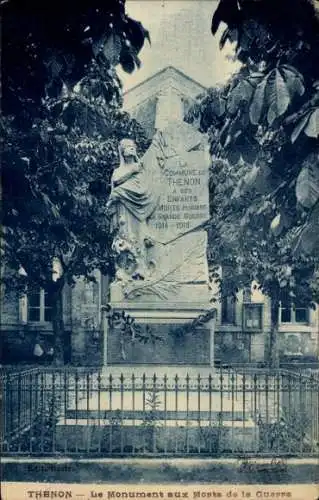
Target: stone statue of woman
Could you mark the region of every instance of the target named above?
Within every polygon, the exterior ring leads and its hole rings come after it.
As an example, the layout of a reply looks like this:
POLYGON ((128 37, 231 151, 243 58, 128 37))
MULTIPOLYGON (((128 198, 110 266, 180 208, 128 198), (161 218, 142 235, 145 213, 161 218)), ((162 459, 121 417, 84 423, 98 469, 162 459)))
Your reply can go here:
POLYGON ((134 279, 145 279, 147 246, 152 245, 147 224, 147 220, 152 214, 158 202, 158 197, 151 185, 152 179, 148 176, 142 161, 138 158, 135 142, 130 139, 124 139, 120 142, 119 149, 120 165, 114 172, 111 181, 111 193, 108 204, 109 209, 111 213, 116 234, 113 241, 113 249, 116 258, 117 272, 117 279, 126 279, 130 277, 134 279))

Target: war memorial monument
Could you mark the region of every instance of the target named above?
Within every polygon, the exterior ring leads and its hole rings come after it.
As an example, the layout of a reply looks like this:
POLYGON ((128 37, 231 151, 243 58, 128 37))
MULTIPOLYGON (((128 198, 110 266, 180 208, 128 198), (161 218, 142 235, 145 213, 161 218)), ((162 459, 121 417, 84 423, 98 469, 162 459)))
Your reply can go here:
MULTIPOLYGON (((148 326, 162 342, 144 346, 137 342, 126 346, 125 363, 198 364, 213 366, 214 358, 214 321, 208 285, 207 240, 205 225, 209 218, 209 155, 207 138, 190 125, 183 122, 181 97, 170 88, 158 98, 156 112, 155 133, 150 147, 142 157, 138 156, 134 142, 128 138, 120 142, 120 165, 114 170, 109 205, 114 232, 113 249, 116 266, 115 281, 111 284, 110 303, 113 311, 124 311, 135 319, 137 324, 148 326), (188 325, 199 317, 204 318, 200 327, 185 330, 184 335, 176 335, 177 330, 183 333, 183 326, 188 325)), ((117 331, 106 327, 104 343, 104 359, 107 363, 121 362, 121 337, 117 331)))

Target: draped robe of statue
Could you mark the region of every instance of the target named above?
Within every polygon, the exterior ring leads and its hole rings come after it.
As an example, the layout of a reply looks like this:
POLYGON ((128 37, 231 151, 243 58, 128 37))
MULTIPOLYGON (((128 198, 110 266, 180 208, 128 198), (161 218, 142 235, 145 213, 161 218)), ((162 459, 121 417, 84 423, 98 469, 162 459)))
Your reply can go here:
POLYGON ((151 179, 148 175, 142 162, 136 158, 137 162, 127 164, 120 153, 120 165, 114 172, 112 178, 112 183, 111 200, 113 204, 113 223, 118 229, 118 233, 113 243, 113 248, 118 255, 126 255, 126 263, 118 262, 120 268, 126 267, 127 272, 133 271, 134 275, 144 279, 146 254, 146 248, 147 244, 151 239, 147 224, 147 219, 151 216, 155 209, 158 201, 158 196, 152 188, 151 179), (131 270, 127 259, 131 258, 132 266, 131 270), (135 268, 133 261, 135 259, 135 268))

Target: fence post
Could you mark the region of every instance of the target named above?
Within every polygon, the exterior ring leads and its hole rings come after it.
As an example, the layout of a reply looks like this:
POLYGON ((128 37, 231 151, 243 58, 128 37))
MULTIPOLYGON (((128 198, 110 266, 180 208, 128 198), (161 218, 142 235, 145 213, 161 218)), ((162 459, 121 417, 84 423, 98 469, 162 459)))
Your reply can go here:
POLYGON ((198 454, 200 454, 201 450, 201 378, 200 374, 198 374, 197 381, 197 387, 198 409, 197 407, 198 411, 197 413, 198 415, 198 454))
MULTIPOLYGON (((101 377, 101 373, 99 370, 97 377, 97 391, 98 411, 98 452, 101 453, 101 443, 102 437, 101 426, 101 377)), ((102 422, 102 425, 105 425, 105 422, 102 422)))
MULTIPOLYGON (((69 403, 69 399, 70 395, 69 390, 69 381, 67 377, 67 372, 65 368, 64 367, 63 377, 64 397, 64 406, 63 410, 64 420, 64 425, 68 424, 67 423, 67 414, 69 403)), ((64 450, 66 454, 68 448, 67 437, 67 433, 65 433, 64 446, 64 450)))
POLYGON ((209 439, 209 445, 208 449, 210 454, 212 453, 212 376, 210 372, 208 379, 208 383, 209 403, 209 429, 208 433, 209 439))
MULTIPOLYGON (((247 396, 246 391, 246 372, 244 371, 242 380, 243 392, 243 411, 242 415, 243 421, 243 431, 245 437, 246 421, 246 400, 247 396)), ((245 438, 243 441, 243 449, 244 453, 246 453, 245 438)))
POLYGON ((189 452, 189 384, 190 378, 188 373, 187 372, 186 379, 186 449, 187 455, 189 452))
MULTIPOLYGON (((304 408, 304 400, 305 402, 303 387, 303 380, 301 370, 299 374, 299 380, 298 378, 299 384, 299 414, 302 415, 305 409, 304 408)), ((302 455, 303 449, 303 438, 305 434, 301 431, 300 431, 299 435, 300 441, 300 452, 302 455)))
POLYGON ((125 374, 121 373, 120 378, 120 452, 123 453, 124 447, 123 424, 124 426, 124 416, 123 412, 124 408, 124 375, 125 374))
MULTIPOLYGON (((143 421, 144 423, 147 422, 146 405, 146 375, 147 374, 143 373, 142 380, 142 403, 143 417, 143 421)), ((145 455, 146 449, 146 426, 144 426, 143 433, 143 452, 145 455)))
POLYGON ((34 388, 35 385, 34 380, 34 372, 31 372, 30 375, 29 388, 28 386, 29 392, 28 415, 29 427, 30 431, 29 446, 29 451, 31 454, 32 450, 32 444, 31 437, 33 433, 32 429, 33 425, 33 420, 34 416, 33 412, 34 388))
POLYGON ((167 428, 167 376, 165 372, 163 380, 164 398, 164 443, 164 452, 166 455, 167 451, 167 433, 168 435, 167 428))
MULTIPOLYGON (((237 392, 237 387, 235 387, 235 376, 234 372, 232 372, 231 377, 231 417, 232 421, 231 436, 231 449, 232 455, 234 452, 234 423, 235 417, 234 413, 235 407, 235 393, 236 395, 236 400, 237 398, 237 392)), ((237 372, 236 374, 236 381, 237 379, 237 372)))
POLYGON ((114 423, 113 414, 112 397, 113 385, 112 387, 113 379, 112 374, 110 374, 109 377, 109 431, 110 429, 109 438, 109 454, 112 455, 113 449, 113 427, 114 423))
POLYGON ((178 434, 179 430, 178 423, 178 389, 179 391, 178 380, 179 382, 178 374, 176 374, 175 377, 175 452, 177 455, 178 449, 178 434))
POLYGON ((90 378, 90 374, 88 371, 86 374, 86 420, 87 424, 86 435, 86 449, 87 453, 89 453, 90 447, 91 435, 90 418, 90 414, 89 409, 91 392, 90 394, 90 382, 91 382, 90 378))
POLYGON ((156 384, 157 380, 156 373, 154 373, 153 378, 153 409, 152 407, 153 415, 153 432, 152 430, 153 436, 153 453, 156 453, 157 449, 156 436, 156 423, 158 419, 158 407, 157 402, 158 404, 157 397, 157 388, 156 384))
POLYGON ((137 441, 136 437, 137 435, 135 421, 135 375, 136 374, 132 373, 131 379, 132 385, 131 383, 132 391, 132 421, 133 429, 132 448, 132 453, 134 456, 135 452, 135 444, 137 441))
POLYGON ((53 371, 52 376, 52 400, 49 400, 49 419, 51 427, 52 443, 51 449, 48 451, 55 453, 56 449, 56 419, 60 412, 59 405, 59 399, 60 387, 58 387, 58 398, 56 395, 56 373, 57 372, 53 371))
MULTIPOLYGON (((79 393, 79 389, 78 385, 79 381, 79 375, 78 370, 76 367, 75 376, 75 416, 76 424, 78 424, 78 411, 79 393)), ((76 440, 76 444, 75 448, 77 454, 78 452, 78 440, 76 440)))

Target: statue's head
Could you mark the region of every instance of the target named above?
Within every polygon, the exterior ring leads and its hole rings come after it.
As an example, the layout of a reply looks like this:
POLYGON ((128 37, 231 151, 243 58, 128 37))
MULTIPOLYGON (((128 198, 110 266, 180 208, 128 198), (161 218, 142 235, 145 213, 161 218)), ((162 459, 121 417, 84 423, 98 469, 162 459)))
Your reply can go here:
POLYGON ((134 140, 127 138, 121 140, 119 146, 119 152, 121 160, 125 162, 130 159, 134 158, 135 161, 139 160, 138 159, 136 144, 135 144, 134 140))

